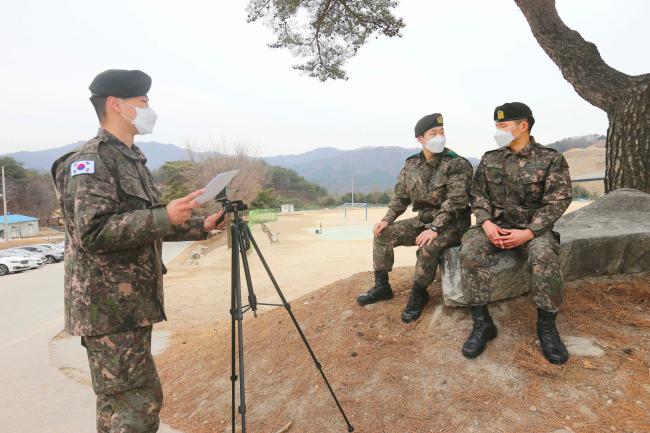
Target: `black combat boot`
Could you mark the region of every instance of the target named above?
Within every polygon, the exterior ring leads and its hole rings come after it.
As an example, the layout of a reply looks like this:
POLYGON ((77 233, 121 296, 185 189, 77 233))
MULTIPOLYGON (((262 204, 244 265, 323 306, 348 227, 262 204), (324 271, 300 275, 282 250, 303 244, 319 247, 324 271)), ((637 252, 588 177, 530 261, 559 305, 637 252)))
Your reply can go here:
POLYGON ((422 287, 416 283, 414 283, 408 302, 402 314, 402 321, 405 323, 413 322, 419 318, 425 306, 429 302, 430 297, 427 291, 426 287, 422 287))
POLYGON ((388 273, 386 272, 375 271, 375 285, 365 293, 358 296, 357 299, 357 303, 362 306, 374 303, 383 300, 388 300, 393 298, 393 293, 389 282, 388 273))
POLYGON ((472 316, 474 321, 473 328, 468 338, 464 344, 462 350, 463 355, 468 358, 476 358, 486 349, 487 342, 497 337, 497 329, 488 311, 487 305, 482 306, 475 306, 471 307, 472 316))
POLYGON ((555 324, 556 313, 549 312, 538 308, 537 332, 544 357, 551 363, 556 364, 565 364, 569 358, 569 354, 563 342, 562 342, 555 324))

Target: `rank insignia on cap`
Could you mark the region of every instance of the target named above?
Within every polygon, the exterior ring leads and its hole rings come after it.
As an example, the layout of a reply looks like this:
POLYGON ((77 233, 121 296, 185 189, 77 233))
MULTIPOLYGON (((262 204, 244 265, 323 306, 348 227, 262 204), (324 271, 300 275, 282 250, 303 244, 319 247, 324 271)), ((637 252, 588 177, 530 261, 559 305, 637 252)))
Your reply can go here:
POLYGON ((95 166, 94 161, 78 161, 71 164, 71 176, 82 174, 93 174, 95 171, 95 166))
POLYGON ((505 118, 505 114, 504 114, 503 110, 498 110, 497 113, 497 119, 500 120, 504 119, 505 118))
POLYGON ((438 115, 436 120, 437 122, 438 123, 442 125, 443 123, 443 119, 442 115, 438 115))

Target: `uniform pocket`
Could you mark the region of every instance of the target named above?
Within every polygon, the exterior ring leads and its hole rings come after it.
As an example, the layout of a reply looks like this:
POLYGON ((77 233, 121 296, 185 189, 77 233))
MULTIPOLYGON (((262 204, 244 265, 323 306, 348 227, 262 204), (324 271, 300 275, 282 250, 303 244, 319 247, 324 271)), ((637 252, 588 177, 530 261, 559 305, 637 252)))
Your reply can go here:
POLYGON ((435 207, 439 207, 446 198, 447 186, 448 179, 444 178, 438 178, 433 180, 430 184, 430 203, 435 207))
POLYGON ((545 188, 545 177, 536 173, 525 173, 518 178, 518 183, 520 194, 524 204, 527 206, 538 207, 541 203, 545 188))
POLYGON ((503 203, 505 195, 504 179, 504 175, 501 167, 488 166, 485 170, 485 177, 489 196, 492 203, 500 207, 503 207, 504 203, 503 203))
POLYGON ((94 390, 97 395, 121 393, 133 389, 141 387, 148 384, 155 383, 157 376, 150 350, 151 332, 151 327, 149 326, 128 331, 97 336, 84 337, 84 341, 88 354, 89 363, 94 390))
POLYGON ((135 177, 127 176, 122 176, 119 181, 120 183, 120 187, 124 193, 130 196, 138 198, 149 202, 149 197, 143 187, 140 179, 135 177))

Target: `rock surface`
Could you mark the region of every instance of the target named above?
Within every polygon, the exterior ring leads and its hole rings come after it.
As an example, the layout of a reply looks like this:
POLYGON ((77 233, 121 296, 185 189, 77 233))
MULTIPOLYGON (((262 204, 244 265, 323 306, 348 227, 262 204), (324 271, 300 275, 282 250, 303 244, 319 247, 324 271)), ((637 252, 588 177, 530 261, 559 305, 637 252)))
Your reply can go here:
POLYGON ((597 346, 596 343, 589 339, 584 337, 569 336, 565 336, 563 339, 566 345, 569 352, 573 355, 588 357, 602 358, 605 354, 604 350, 597 346))
MULTIPOLYGON (((559 232, 561 237, 561 264, 564 277, 567 281, 586 277, 617 274, 645 272, 650 271, 650 194, 631 189, 619 189, 608 194, 588 205, 562 217, 555 225, 555 231, 559 232)), ((519 296, 529 291, 530 283, 530 274, 523 259, 515 251, 503 251, 493 268, 490 285, 495 289, 491 300, 496 301, 519 296)), ((462 293, 459 257, 459 247, 445 250, 442 266, 442 286, 445 304, 452 306, 464 306, 465 302, 462 293)))

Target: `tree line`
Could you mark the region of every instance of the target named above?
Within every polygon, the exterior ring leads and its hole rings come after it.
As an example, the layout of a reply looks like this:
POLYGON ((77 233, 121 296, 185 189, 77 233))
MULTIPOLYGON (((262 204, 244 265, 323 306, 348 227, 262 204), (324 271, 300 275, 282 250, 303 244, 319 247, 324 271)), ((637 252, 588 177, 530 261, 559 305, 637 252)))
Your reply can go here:
MULTIPOLYGON (((35 217, 41 219, 46 219, 52 217, 55 210, 59 208, 50 173, 25 168, 23 163, 17 161, 13 158, 5 156, 0 158, 0 166, 4 166, 5 170, 7 209, 8 213, 15 214, 21 214, 35 217)), ((3 210, 0 206, 0 214, 3 210)))
MULTIPOLYGON (((251 158, 245 158, 247 169, 240 169, 240 174, 234 180, 237 184, 230 187, 228 191, 229 198, 234 198, 246 200, 252 209, 278 208, 283 204, 292 204, 299 209, 334 207, 351 201, 351 192, 341 196, 333 196, 323 187, 306 179, 293 170, 282 167, 268 165, 263 161, 251 158), (240 177, 245 172, 255 172, 255 177, 242 182, 240 177)), ((188 161, 169 161, 154 172, 154 177, 162 191, 162 201, 166 202, 186 195, 205 184, 204 180, 225 169, 217 170, 215 166, 225 164, 217 162, 229 157, 223 154, 216 154, 202 160, 188 161)), ((392 190, 382 192, 354 193, 354 201, 367 203, 373 205, 387 205, 392 197, 392 190)), ((239 157, 239 168, 244 161, 239 157)))

